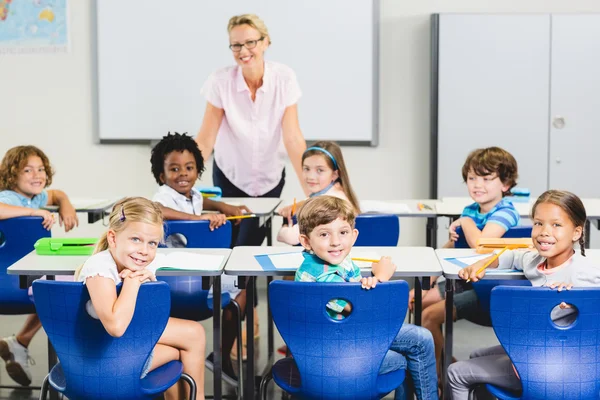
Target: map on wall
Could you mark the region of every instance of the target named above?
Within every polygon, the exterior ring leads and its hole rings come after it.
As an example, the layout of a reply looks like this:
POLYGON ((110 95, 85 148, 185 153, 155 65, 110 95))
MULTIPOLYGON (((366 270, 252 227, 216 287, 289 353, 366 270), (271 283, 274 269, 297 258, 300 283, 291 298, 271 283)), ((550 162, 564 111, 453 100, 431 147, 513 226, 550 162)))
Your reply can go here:
POLYGON ((0 54, 19 54, 65 52, 69 51, 68 18, 68 0, 0 0, 0 54))

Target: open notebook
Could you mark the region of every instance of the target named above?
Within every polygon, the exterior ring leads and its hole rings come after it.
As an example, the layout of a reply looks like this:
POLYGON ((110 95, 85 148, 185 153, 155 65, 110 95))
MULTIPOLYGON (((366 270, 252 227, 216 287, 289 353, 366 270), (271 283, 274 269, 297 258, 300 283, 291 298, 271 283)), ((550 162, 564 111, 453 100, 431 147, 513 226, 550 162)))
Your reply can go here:
MULTIPOLYGON (((446 264, 444 267, 444 272, 447 273, 457 274, 460 270, 479 261, 489 257, 493 255, 493 253, 488 254, 479 254, 470 256, 458 257, 452 257, 444 258, 450 265, 446 264)), ((496 274, 513 273, 521 273, 522 271, 512 269, 510 270, 504 269, 500 270, 493 268, 489 268, 491 269, 486 269, 486 274, 492 275, 496 274)), ((497 253, 498 251, 493 252, 497 253)))
MULTIPOLYGON (((301 252, 281 252, 283 253, 255 255, 255 258, 264 270, 271 270, 275 269, 280 270, 297 270, 301 265, 304 260, 304 257, 301 252)), ((352 250, 350 255, 354 258, 373 259, 379 260, 382 257, 375 252, 369 251, 363 251, 356 249, 358 250, 352 250)), ((356 265, 360 268, 370 268, 372 263, 371 262, 355 261, 356 265)))
POLYGON ((181 251, 164 254, 157 254, 155 259, 152 264, 158 270, 188 270, 193 271, 204 270, 208 270, 212 271, 221 269, 225 256, 221 255, 203 254, 181 251))

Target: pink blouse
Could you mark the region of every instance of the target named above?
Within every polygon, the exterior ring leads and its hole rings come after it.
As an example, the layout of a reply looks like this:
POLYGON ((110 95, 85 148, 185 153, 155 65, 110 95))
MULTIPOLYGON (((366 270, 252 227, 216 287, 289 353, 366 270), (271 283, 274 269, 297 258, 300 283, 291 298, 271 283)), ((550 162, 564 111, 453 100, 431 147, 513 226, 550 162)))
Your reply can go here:
POLYGON ((224 117, 218 132, 214 149, 216 163, 230 181, 237 187, 252 196, 260 196, 270 191, 279 183, 287 155, 282 138, 282 117, 287 107, 296 104, 301 95, 295 73, 287 66, 265 60, 263 84, 257 91, 255 101, 251 100, 251 93, 244 79, 240 66, 230 66, 217 71, 211 75, 202 87, 201 92, 213 106, 224 109, 224 117))

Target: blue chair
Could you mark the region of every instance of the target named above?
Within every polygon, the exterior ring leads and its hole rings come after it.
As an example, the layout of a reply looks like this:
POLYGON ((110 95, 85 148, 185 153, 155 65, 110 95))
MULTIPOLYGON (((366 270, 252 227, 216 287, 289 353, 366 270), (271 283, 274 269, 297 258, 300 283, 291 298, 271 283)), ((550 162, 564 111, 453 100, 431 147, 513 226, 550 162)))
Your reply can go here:
POLYGON ((270 374, 265 375, 261 383, 261 398, 266 399, 268 382, 272 378, 278 386, 295 397, 302 399, 378 399, 402 385, 405 377, 405 369, 379 376, 378 372, 387 351, 402 325, 408 304, 408 284, 404 281, 387 282, 378 284, 376 290, 364 291, 358 283, 310 283, 278 280, 269 285, 269 303, 275 324, 293 356, 278 361, 273 366, 270 374), (347 299, 352 305, 352 313, 343 320, 334 320, 325 312, 328 301, 336 298, 347 299))
POLYGON ((600 394, 600 359, 598 355, 600 332, 600 288, 576 288, 569 291, 558 292, 549 288, 497 287, 492 290, 491 300, 492 320, 494 330, 501 344, 513 363, 521 379, 522 393, 512 393, 491 385, 485 386, 495 396, 501 399, 598 399, 600 394), (557 326, 550 318, 551 310, 563 301, 576 307, 579 313, 576 321, 567 327, 557 326))
POLYGON ((160 282, 143 284, 140 288, 132 321, 122 337, 116 338, 109 335, 99 320, 90 317, 86 309, 86 304, 90 299, 86 286, 78 282, 34 281, 33 288, 39 317, 51 343, 55 349, 60 362, 54 366, 43 382, 41 399, 45 399, 50 386, 72 400, 129 399, 152 399, 157 397, 180 379, 187 381, 191 389, 191 400, 196 398, 196 385, 191 377, 182 373, 184 367, 180 361, 172 361, 152 371, 145 378, 140 379, 146 361, 164 331, 169 317, 170 297, 168 285, 160 282))
POLYGON ((356 217, 355 226, 359 233, 355 246, 384 246, 393 247, 397 246, 400 234, 400 227, 399 218, 394 215, 370 214, 361 214, 356 217))
POLYGON ((2 220, 0 220, 0 315, 6 315, 29 314, 35 313, 35 307, 29 298, 27 290, 19 288, 19 277, 12 275, 7 275, 6 271, 8 267, 23 257, 34 249, 33 245, 39 239, 45 237, 50 237, 51 233, 42 227, 42 217, 21 217, 2 220))
MULTIPOLYGON (((210 318, 213 314, 213 303, 212 298, 208 298, 209 291, 202 288, 202 276, 160 276, 156 279, 168 283, 171 291, 171 317, 200 321, 210 318)), ((229 221, 224 225, 213 231, 209 231, 209 221, 199 221, 171 220, 165 222, 165 237, 176 234, 183 235, 186 240, 186 248, 230 248, 232 236, 232 227, 229 221)), ((238 360, 238 370, 243 371, 243 344, 241 338, 242 326, 240 305, 230 297, 229 293, 223 293, 221 297, 221 304, 223 308, 231 304, 236 308, 238 330, 239 334, 237 342, 238 360)), ((241 396, 243 388, 242 379, 238 379, 238 391, 241 396)))

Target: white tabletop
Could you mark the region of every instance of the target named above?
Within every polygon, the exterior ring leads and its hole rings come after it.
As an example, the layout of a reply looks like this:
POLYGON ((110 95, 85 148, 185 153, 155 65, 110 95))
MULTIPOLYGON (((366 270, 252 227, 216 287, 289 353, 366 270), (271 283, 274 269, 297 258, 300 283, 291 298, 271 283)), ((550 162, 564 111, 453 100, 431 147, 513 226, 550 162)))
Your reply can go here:
MULTIPOLYGON (((373 258, 384 256, 390 256, 397 267, 394 277, 407 277, 440 276, 443 272, 433 249, 428 247, 354 247, 350 255, 355 257, 368 256, 373 256, 373 258)), ((304 249, 299 246, 290 247, 282 246, 242 246, 234 248, 225 268, 225 274, 243 276, 278 276, 293 275, 300 265, 291 265, 286 269, 264 270, 254 256, 269 254, 278 254, 290 252, 300 252, 304 249)), ((365 268, 363 272, 368 273, 369 268, 365 268)), ((365 263, 356 263, 361 267, 365 263)))
MULTIPOLYGON (((437 205, 437 213, 441 216, 460 216, 466 206, 473 204, 474 201, 469 197, 444 197, 437 205)), ((530 214, 532 206, 536 199, 531 199, 527 202, 512 201, 521 218, 528 218, 530 214)))
MULTIPOLYGON (((69 198, 70 201, 77 212, 97 212, 104 211, 109 209, 119 200, 118 198, 108 199, 77 198, 69 198)), ((52 211, 58 210, 58 206, 47 206, 43 208, 52 211)))
POLYGON ((377 213, 397 215, 399 217, 415 217, 428 218, 437 216, 437 205, 440 201, 433 199, 405 199, 403 200, 392 200, 388 201, 370 200, 363 200, 360 202, 362 211, 365 213, 377 213), (420 205, 425 206, 427 207, 420 207, 420 205), (403 208, 407 208, 407 210, 403 210, 403 208))
MULTIPOLYGON (((446 258, 451 258, 475 256, 478 255, 474 249, 439 249, 435 251, 438 257, 442 267, 444 276, 450 279, 460 279, 458 276, 458 271, 462 268, 446 260, 446 258)), ((523 279, 523 274, 519 272, 510 272, 506 270, 491 269, 487 271, 484 279, 523 279)), ((585 252, 587 258, 592 262, 600 266, 600 249, 586 249, 585 252)), ((574 250, 579 252, 579 249, 574 250)))
POLYGON ((219 201, 234 205, 244 205, 248 207, 252 212, 258 216, 269 216, 273 214, 278 206, 281 202, 281 199, 277 198, 255 198, 253 197, 243 198, 224 197, 219 199, 212 199, 215 201, 219 201))
MULTIPOLYGON (((34 250, 7 269, 7 273, 11 275, 73 275, 79 266, 81 266, 90 256, 48 256, 38 255, 34 250)), ((199 254, 220 255, 224 256, 221 266, 217 269, 213 270, 206 270, 206 269, 194 271, 186 270, 158 270, 156 275, 173 276, 216 276, 221 274, 225 266, 231 251, 230 249, 199 249, 195 248, 173 249, 160 248, 157 252, 167 254, 173 252, 191 252, 199 254)))

